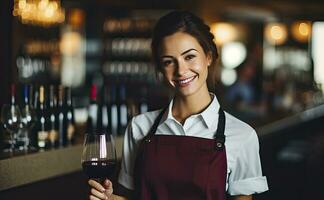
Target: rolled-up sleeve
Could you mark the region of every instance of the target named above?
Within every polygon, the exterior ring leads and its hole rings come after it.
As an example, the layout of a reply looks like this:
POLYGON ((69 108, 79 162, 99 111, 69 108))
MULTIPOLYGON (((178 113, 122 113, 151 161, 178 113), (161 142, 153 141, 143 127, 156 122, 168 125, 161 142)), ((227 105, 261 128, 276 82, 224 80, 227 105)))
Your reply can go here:
POLYGON ((262 171, 259 153, 259 143, 257 135, 255 131, 248 135, 246 140, 242 141, 242 142, 237 152, 234 167, 232 168, 228 178, 228 193, 231 195, 250 195, 256 193, 260 193, 268 190, 268 186, 266 177, 262 175, 262 171))

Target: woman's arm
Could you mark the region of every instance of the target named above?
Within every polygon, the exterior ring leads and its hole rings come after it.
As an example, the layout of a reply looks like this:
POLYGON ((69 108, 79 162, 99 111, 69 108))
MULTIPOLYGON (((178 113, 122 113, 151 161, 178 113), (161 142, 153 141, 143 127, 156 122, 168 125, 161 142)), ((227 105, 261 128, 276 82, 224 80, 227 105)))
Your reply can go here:
POLYGON ((233 196, 229 199, 234 200, 252 200, 252 198, 253 200, 252 195, 240 195, 236 196, 233 196))

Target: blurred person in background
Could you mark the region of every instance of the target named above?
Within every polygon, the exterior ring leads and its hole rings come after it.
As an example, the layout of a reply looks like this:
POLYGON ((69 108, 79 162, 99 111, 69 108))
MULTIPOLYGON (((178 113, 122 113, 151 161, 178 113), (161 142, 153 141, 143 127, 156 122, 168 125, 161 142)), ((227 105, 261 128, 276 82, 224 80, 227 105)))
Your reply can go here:
POLYGON ((258 98, 260 95, 253 84, 255 84, 254 80, 256 75, 257 65, 256 61, 253 59, 246 59, 236 68, 238 76, 237 80, 234 84, 230 86, 226 92, 225 97, 228 104, 232 106, 231 111, 234 115, 238 116, 243 119, 249 121, 254 120, 265 114, 265 110, 266 108, 263 100, 258 98))
MULTIPOLYGON (((222 200, 228 195, 235 200, 251 200, 253 194, 263 192, 268 190, 266 177, 262 175, 259 152, 259 144, 257 134, 252 127, 224 111, 218 101, 216 95, 210 92, 206 81, 214 78, 210 72, 215 66, 218 55, 216 46, 213 41, 214 37, 209 28, 200 18, 186 11, 173 11, 160 19, 157 23, 153 32, 152 47, 153 58, 157 68, 157 72, 162 74, 163 80, 174 92, 174 96, 169 105, 163 109, 145 113, 137 116, 132 119, 125 133, 121 169, 119 173, 118 184, 114 182, 115 192, 112 181, 106 179, 102 184, 93 180, 88 180, 91 187, 90 200, 107 199, 112 200, 125 199, 124 195, 119 193, 119 186, 128 190, 127 198, 146 200, 157 199, 165 200, 169 199, 222 200)), ((249 93, 242 98, 253 99, 249 93)), ((244 72, 247 77, 251 72, 244 72)))

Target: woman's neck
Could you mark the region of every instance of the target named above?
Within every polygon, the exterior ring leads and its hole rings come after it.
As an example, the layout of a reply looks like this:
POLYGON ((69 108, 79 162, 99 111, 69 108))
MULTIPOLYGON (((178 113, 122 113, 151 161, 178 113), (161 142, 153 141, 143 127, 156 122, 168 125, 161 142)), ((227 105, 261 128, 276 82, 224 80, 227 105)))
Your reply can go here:
POLYGON ((175 95, 174 101, 172 107, 172 114, 175 119, 182 124, 184 124, 185 120, 190 116, 201 112, 210 104, 212 100, 211 96, 208 91, 207 89, 206 91, 195 94, 194 95, 186 96, 175 95))

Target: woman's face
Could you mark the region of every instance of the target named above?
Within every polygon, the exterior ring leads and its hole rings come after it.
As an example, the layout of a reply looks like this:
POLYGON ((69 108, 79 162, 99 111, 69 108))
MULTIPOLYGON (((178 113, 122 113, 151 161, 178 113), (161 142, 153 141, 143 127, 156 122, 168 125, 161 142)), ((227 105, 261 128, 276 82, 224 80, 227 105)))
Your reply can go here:
POLYGON ((177 32, 173 34, 164 38, 161 43, 160 60, 161 71, 163 74, 165 81, 175 90, 176 94, 183 96, 189 96, 195 94, 200 94, 200 92, 208 92, 207 84, 208 68, 212 60, 210 55, 206 55, 203 49, 195 38, 189 34, 182 32, 177 32))

